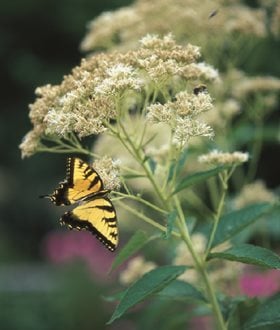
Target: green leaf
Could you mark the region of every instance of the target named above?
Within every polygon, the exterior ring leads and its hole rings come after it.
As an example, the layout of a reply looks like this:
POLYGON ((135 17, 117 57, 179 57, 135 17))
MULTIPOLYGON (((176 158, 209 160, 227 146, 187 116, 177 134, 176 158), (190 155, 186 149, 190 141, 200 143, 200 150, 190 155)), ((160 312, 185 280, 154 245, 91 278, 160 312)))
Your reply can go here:
MULTIPOLYGON (((213 242, 212 247, 216 246, 226 241, 254 222, 274 208, 274 205, 270 203, 259 203, 257 204, 251 205, 247 207, 240 210, 234 211, 223 216, 220 220, 213 242)), ((210 232, 211 228, 210 225, 207 231, 210 232)))
POLYGON ((121 300, 117 306, 111 318, 108 323, 109 325, 115 320, 120 317, 130 308, 152 295, 158 292, 168 285, 169 283, 173 281, 186 270, 187 266, 163 266, 155 269, 145 274, 137 281, 128 288, 125 293, 121 300))
POLYGON ((280 269, 280 257, 276 254, 269 250, 261 247, 248 244, 240 244, 239 246, 233 247, 222 252, 216 253, 210 253, 209 259, 216 258, 242 262, 242 263, 251 264, 262 266, 268 268, 280 269))
POLYGON ((174 171, 176 171, 176 175, 179 175, 184 166, 186 162, 189 151, 188 148, 185 148, 181 153, 178 160, 176 160, 172 161, 169 171, 168 178, 168 182, 172 179, 174 175, 174 171))
POLYGON ((189 175, 186 176, 181 179, 179 183, 175 189, 172 194, 178 193, 180 191, 187 188, 192 185, 200 183, 206 180, 211 177, 215 176, 219 173, 228 168, 224 166, 219 166, 219 167, 206 171, 199 172, 189 175))
POLYGON ((106 301, 111 302, 120 301, 124 295, 125 293, 125 291, 120 291, 113 294, 107 295, 102 295, 102 298, 106 301))
POLYGON ((245 324, 243 328, 244 330, 255 329, 264 329, 262 330, 269 329, 279 329, 280 327, 280 295, 278 292, 278 294, 268 299, 261 304, 260 305, 256 312, 245 324))
POLYGON ((181 153, 179 158, 177 168, 177 172, 180 173, 180 172, 183 168, 185 165, 187 158, 187 157, 189 153, 189 149, 187 148, 185 148, 181 153))
MULTIPOLYGON (((248 123, 240 125, 233 130, 231 130, 232 135, 231 133, 229 137, 229 138, 234 140, 236 144, 243 145, 249 143, 250 143, 256 139, 256 131, 255 127, 248 122, 248 123)), ((279 133, 279 125, 277 124, 270 124, 266 123, 266 124, 263 128, 262 135, 262 139, 264 142, 271 143, 277 141, 277 137, 279 133)))
POLYGON ((168 214, 167 219, 166 232, 163 233, 163 237, 164 239, 168 239, 170 236, 174 226, 174 222, 177 216, 177 214, 176 210, 173 210, 172 212, 168 214))
POLYGON ((235 297, 231 302, 231 308, 227 322, 228 324, 228 330, 231 330, 242 329, 242 325, 251 317, 251 315, 255 313, 260 303, 259 303, 258 299, 254 298, 252 299, 244 297, 235 297))
POLYGON ((157 164, 155 160, 150 157, 147 156, 146 158, 150 168, 153 174, 155 172, 157 164))
POLYGON ((176 280, 172 282, 161 291, 158 294, 158 296, 166 298, 181 300, 189 299, 193 299, 203 301, 205 302, 206 300, 200 291, 198 291, 195 287, 188 283, 184 281, 178 280, 176 280))
POLYGON ((149 237, 142 231, 137 231, 130 239, 127 243, 120 251, 114 260, 112 264, 110 272, 112 271, 120 265, 130 257, 138 251, 146 244, 151 240, 157 237, 155 236, 149 237))

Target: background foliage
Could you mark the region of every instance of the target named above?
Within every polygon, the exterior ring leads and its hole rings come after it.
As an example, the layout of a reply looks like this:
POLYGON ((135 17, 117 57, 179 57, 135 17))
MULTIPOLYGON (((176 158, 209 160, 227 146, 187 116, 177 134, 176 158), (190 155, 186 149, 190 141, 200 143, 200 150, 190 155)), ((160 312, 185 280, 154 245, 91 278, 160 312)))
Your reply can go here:
POLYGON ((11 2, 1 1, 0 8, 1 107, 0 116, 0 139, 1 149, 0 176, 1 180, 0 199, 0 328, 8 330, 21 329, 77 329, 77 324, 83 329, 102 328, 109 316, 98 302, 100 283, 95 285, 83 264, 74 268, 57 271, 52 268, 41 268, 45 259, 42 241, 48 231, 58 229, 56 210, 52 210, 37 196, 51 191, 54 182, 62 179, 65 174, 65 157, 54 156, 49 158, 45 153, 22 161, 18 146, 23 136, 30 128, 28 116, 28 104, 33 102, 35 87, 49 83, 55 84, 76 65, 78 65, 82 56, 78 46, 86 31, 87 22, 105 10, 110 10, 129 3, 129 1, 110 0, 98 1, 84 0, 80 1, 70 0, 55 1, 51 0, 16 0, 11 2), (94 307, 95 313, 91 314, 93 307, 87 297, 91 300, 94 295, 96 303, 94 307), (59 291, 52 292, 53 282, 58 282, 59 291))

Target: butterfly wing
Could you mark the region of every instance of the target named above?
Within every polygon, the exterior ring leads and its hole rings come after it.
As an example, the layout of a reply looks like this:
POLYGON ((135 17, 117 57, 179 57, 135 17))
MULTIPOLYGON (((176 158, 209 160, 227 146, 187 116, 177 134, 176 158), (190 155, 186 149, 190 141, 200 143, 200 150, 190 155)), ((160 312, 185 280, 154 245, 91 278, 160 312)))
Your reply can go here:
POLYGON ((109 199, 101 196, 102 197, 97 197, 80 205, 71 211, 67 212, 61 217, 60 222, 61 224, 65 224, 71 229, 79 229, 77 230, 85 229, 89 231, 99 239, 110 251, 114 251, 118 244, 118 232, 116 214, 114 207, 109 199))
POLYGON ((78 158, 74 157, 67 158, 67 164, 66 179, 60 183, 59 187, 55 190, 53 194, 44 197, 49 197, 54 204, 59 205, 69 205, 75 203, 84 199, 89 196, 99 192, 103 191, 103 183, 101 179, 97 173, 92 167, 82 160, 78 158))

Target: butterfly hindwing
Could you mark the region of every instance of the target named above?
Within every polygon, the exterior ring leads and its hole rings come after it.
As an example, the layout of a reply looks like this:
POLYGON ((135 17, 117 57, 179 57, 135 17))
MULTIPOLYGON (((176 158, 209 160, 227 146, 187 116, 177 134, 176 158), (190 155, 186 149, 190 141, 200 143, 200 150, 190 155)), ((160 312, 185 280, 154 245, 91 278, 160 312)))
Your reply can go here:
POLYGON ((65 224, 71 229, 79 229, 77 230, 85 229, 89 231, 99 239, 109 250, 113 251, 116 249, 118 242, 118 234, 116 214, 114 207, 109 199, 105 197, 101 196, 95 198, 80 205, 71 211, 67 212, 61 217, 60 222, 61 224, 65 224))
POLYGON ((67 158, 67 167, 66 178, 52 194, 41 196, 42 197, 50 198, 55 205, 69 205, 77 203, 80 204, 72 210, 65 213, 60 220, 60 224, 65 224, 71 229, 85 229, 89 231, 94 235, 112 252, 116 249, 118 242, 118 232, 116 214, 113 204, 106 196, 110 190, 104 190, 103 182, 98 174, 89 164, 78 158, 74 157, 67 158))
POLYGON ((78 158, 71 157, 67 159, 66 179, 60 183, 59 187, 55 190, 53 194, 49 196, 53 203, 57 205, 69 205, 77 202, 85 198, 98 192, 103 190, 103 183, 96 171, 92 167, 82 160, 78 158))

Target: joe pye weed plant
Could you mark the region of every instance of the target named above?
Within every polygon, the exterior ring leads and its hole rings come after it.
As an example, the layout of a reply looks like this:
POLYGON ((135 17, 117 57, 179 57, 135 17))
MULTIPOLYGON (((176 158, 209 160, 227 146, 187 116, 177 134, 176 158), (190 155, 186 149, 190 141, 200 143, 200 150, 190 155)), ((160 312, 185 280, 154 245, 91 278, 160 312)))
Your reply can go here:
MULTIPOLYGON (((129 286, 116 297, 119 301, 109 323, 120 317, 130 308, 152 295, 177 300, 186 305, 186 312, 181 321, 185 324, 191 318, 187 310, 191 300, 193 306, 204 306, 206 312, 213 315, 216 329, 234 329, 235 325, 251 327, 262 322, 273 322, 274 314, 270 321, 264 317, 259 320, 257 315, 262 315, 262 305, 255 302, 253 307, 245 298, 227 298, 222 289, 222 276, 218 281, 211 277, 215 260, 226 261, 225 267, 229 267, 232 274, 238 267, 230 267, 231 262, 253 264, 268 268, 280 268, 280 258, 270 250, 234 240, 238 233, 278 206, 274 203, 259 203, 239 209, 234 209, 227 202, 231 180, 237 167, 241 167, 250 160, 249 154, 238 150, 220 151, 215 144, 215 131, 205 120, 207 112, 215 111, 214 102, 204 85, 219 83, 218 71, 200 60, 200 49, 190 44, 183 46, 178 45, 170 33, 162 37, 155 35, 148 35, 142 38, 137 49, 125 52, 101 53, 88 57, 56 86, 47 85, 36 90, 37 99, 30 107, 30 118, 34 128, 25 136, 20 146, 23 158, 39 152, 74 154, 94 160, 93 166, 102 178, 105 188, 111 190, 111 198, 117 209, 121 241, 123 227, 132 226, 134 233, 118 253, 112 266, 113 270, 147 245, 161 246, 161 260, 165 265, 157 266, 155 262, 146 264, 143 258, 134 263, 135 276, 122 276, 122 283, 129 286), (83 137, 94 136, 93 149, 85 148, 83 137), (244 319, 239 318, 240 307, 254 311, 244 319), (139 232, 134 218, 149 225, 139 232), (210 203, 207 199, 205 189, 216 197, 210 203), (176 257, 170 257, 174 251, 178 252, 176 257), (222 242, 224 247, 217 248, 222 242)), ((268 303, 275 309, 275 300, 268 303)))

